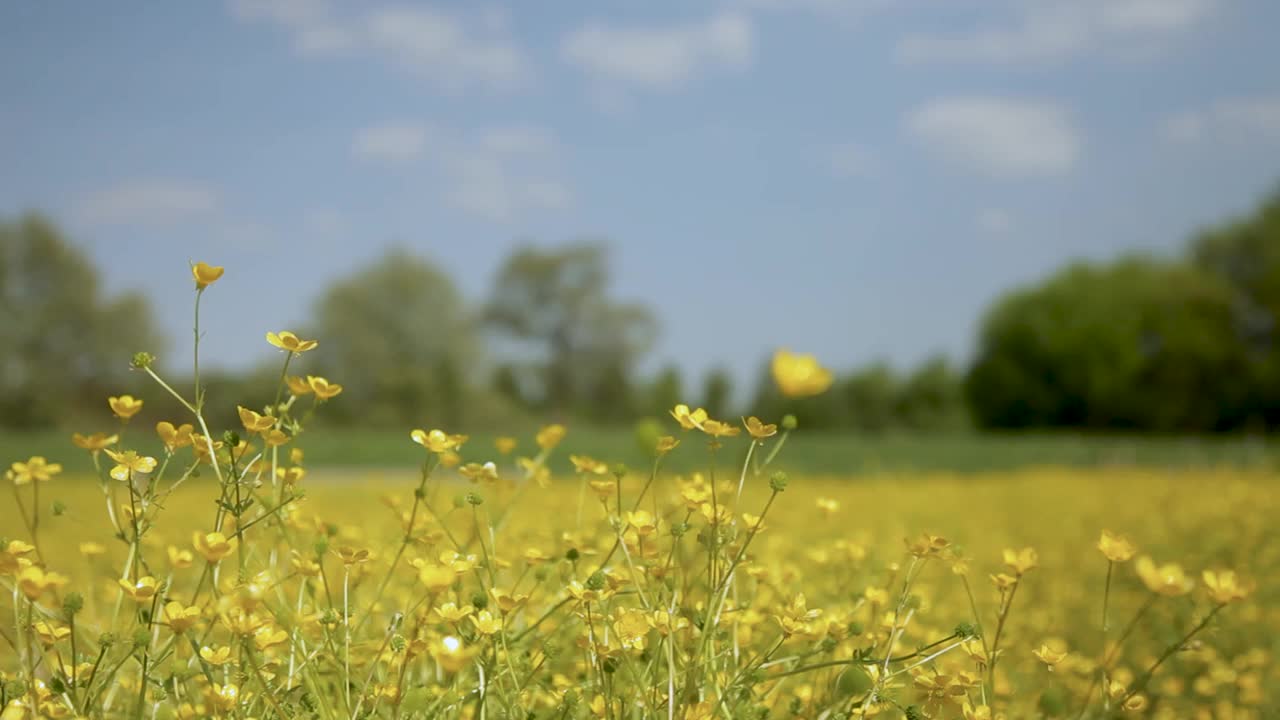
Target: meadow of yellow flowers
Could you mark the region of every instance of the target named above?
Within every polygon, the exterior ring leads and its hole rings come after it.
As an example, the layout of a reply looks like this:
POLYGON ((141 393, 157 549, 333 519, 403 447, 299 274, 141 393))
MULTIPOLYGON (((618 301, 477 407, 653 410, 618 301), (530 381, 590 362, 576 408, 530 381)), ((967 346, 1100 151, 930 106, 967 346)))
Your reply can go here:
MULTIPOLYGON (((266 339, 282 352, 281 382, 274 398, 213 398, 170 386, 141 352, 133 363, 190 413, 150 428, 129 425, 146 399, 110 397, 119 425, 72 437, 67 451, 91 454, 97 478, 66 477, 54 458, 20 458, 5 473, 15 499, 0 510, 0 585, 12 599, 0 608, 0 718, 687 718, 1275 718, 1280 677, 1273 662, 1280 612, 1269 580, 1280 566, 1279 501, 1265 472, 1041 469, 963 476, 789 477, 773 467, 795 427, 794 419, 715 419, 699 408, 676 406, 649 468, 627 468, 555 451, 568 430, 556 424, 484 447, 446 429, 405 429, 405 442, 422 446, 415 479, 309 478, 304 423, 343 390, 329 379, 292 373, 318 341, 276 331, 266 339), (239 403, 240 427, 210 429, 203 418, 205 403, 239 403), (662 470, 672 452, 705 457, 704 471, 679 476, 662 470), (166 449, 154 458, 130 448, 136 437, 155 433, 166 449)), ((779 352, 772 367, 781 392, 800 397, 825 391, 831 375, 810 357, 779 352)), ((200 262, 192 268, 198 303, 224 270, 200 262)))

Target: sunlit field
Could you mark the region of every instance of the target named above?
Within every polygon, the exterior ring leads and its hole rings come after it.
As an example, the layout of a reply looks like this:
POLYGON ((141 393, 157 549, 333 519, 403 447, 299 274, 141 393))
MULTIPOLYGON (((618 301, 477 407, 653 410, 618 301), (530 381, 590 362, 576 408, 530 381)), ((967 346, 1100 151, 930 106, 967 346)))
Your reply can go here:
MULTIPOLYGON (((807 452, 793 418, 717 419, 698 408, 676 405, 640 464, 567 452, 575 429, 551 424, 528 436, 475 440, 440 428, 405 429, 399 441, 415 455, 414 474, 324 468, 303 451, 304 424, 342 396, 337 381, 295 373, 314 342, 282 331, 267 338, 283 355, 277 397, 210 399, 171 388, 142 353, 132 363, 191 413, 154 427, 129 424, 146 399, 112 397, 115 426, 85 429, 55 454, 13 458, 5 477, 14 497, 1 508, 0 584, 12 599, 0 609, 3 720, 27 717, 228 718, 999 718, 1274 718, 1279 610, 1273 579, 1280 567, 1279 501, 1267 466, 1173 469, 1117 465, 976 472, 864 472, 856 476, 782 471, 790 454, 807 452), (202 410, 208 402, 241 403, 239 428, 208 428, 202 410), (64 456, 95 470, 63 470, 64 456)), ((831 377, 810 357, 778 353, 773 370, 781 391, 795 397, 824 391, 831 377)), ((222 271, 200 264, 192 270, 201 297, 222 271)))

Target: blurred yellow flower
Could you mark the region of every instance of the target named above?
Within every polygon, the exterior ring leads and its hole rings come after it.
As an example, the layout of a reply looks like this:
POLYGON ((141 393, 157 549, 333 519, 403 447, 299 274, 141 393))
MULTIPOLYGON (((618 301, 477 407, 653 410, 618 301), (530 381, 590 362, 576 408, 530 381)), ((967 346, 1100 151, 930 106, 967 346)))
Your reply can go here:
POLYGON ((662 436, 658 438, 655 449, 659 455, 665 455, 674 449, 679 445, 680 441, 672 436, 662 436))
POLYGON ((714 438, 725 437, 735 437, 741 433, 741 429, 734 425, 724 422, 712 419, 706 419, 701 425, 700 429, 706 434, 714 438))
POLYGON ((230 648, 225 646, 214 649, 213 647, 205 646, 200 649, 199 654, 202 659, 210 665, 219 666, 227 664, 231 659, 231 652, 230 648))
POLYGON ((1252 589, 1249 585, 1241 582, 1233 570, 1205 570, 1202 574, 1202 578, 1212 600, 1216 603, 1224 605, 1236 601, 1245 599, 1250 593, 1252 589))
POLYGON ((312 393, 312 388, 305 378, 297 376, 287 376, 285 379, 286 384, 291 393, 296 396, 304 396, 312 393))
POLYGON ((149 603, 158 591, 158 582, 154 577, 148 576, 144 576, 133 582, 123 578, 118 580, 118 584, 123 591, 132 599, 138 603, 149 603))
POLYGON ((266 337, 267 341, 272 345, 286 351, 299 354, 314 349, 319 343, 314 340, 305 340, 301 339, 291 331, 282 331, 278 333, 272 332, 267 332, 266 337))
POLYGON ((815 357, 811 355, 794 354, 785 349, 780 349, 774 354, 771 364, 771 368, 774 380, 782 394, 788 397, 806 397, 821 394, 831 386, 833 379, 832 373, 818 363, 815 357))
POLYGON ((562 441, 566 434, 567 430, 562 424, 551 424, 541 428, 536 435, 535 440, 538 446, 544 450, 550 450, 557 446, 562 441))
POLYGON ((1028 547, 1021 550, 1005 549, 1003 552, 1003 560, 1005 565, 1017 575, 1020 576, 1032 569, 1038 567, 1038 555, 1034 548, 1028 547))
POLYGON ((1137 559, 1135 566, 1136 571, 1142 581, 1152 592, 1165 596, 1173 597, 1187 594, 1193 589, 1194 583, 1185 573, 1182 567, 1175 563, 1169 563, 1157 566, 1149 556, 1142 556, 1137 559))
POLYGON ((1136 553, 1136 548, 1128 538, 1114 533, 1109 530, 1103 530, 1100 538, 1097 547, 1110 562, 1123 563, 1131 559, 1136 553))
POLYGON ((1056 665, 1062 662, 1067 656, 1067 652, 1054 648, 1047 644, 1041 644, 1037 649, 1033 651, 1033 655, 1051 669, 1056 665))
POLYGON ((234 537, 229 539, 221 532, 202 533, 197 531, 193 533, 193 545, 197 552, 210 563, 217 563, 236 549, 237 541, 234 537))
POLYGON ((139 412, 143 406, 143 401, 127 394, 125 395, 108 397, 108 404, 115 415, 123 420, 128 420, 139 412))
POLYGON ((701 429, 703 424, 708 418, 708 412, 703 408, 698 408, 692 411, 687 404, 677 404, 670 412, 671 416, 677 421, 684 430, 701 429))
POLYGON ((744 424, 749 434, 756 440, 762 440, 775 435, 777 432, 777 424, 765 424, 758 417, 751 416, 744 419, 744 424))
POLYGON ((476 614, 471 616, 470 619, 478 632, 484 635, 493 635, 502 630, 502 622, 500 617, 495 617, 489 610, 483 610, 476 614))
POLYGON ((177 634, 182 634, 195 625, 201 617, 201 612, 199 606, 184 606, 181 602, 172 601, 165 604, 164 609, 167 623, 172 631, 177 634))
POLYGON ((307 376, 306 380, 309 386, 316 396, 321 400, 328 400, 342 393, 343 389, 342 385, 336 383, 332 383, 323 377, 315 376, 307 376))
POLYGON ((501 455, 508 455, 517 447, 518 441, 516 438, 508 436, 500 436, 494 439, 494 447, 501 455))
POLYGON ((277 418, 267 415, 263 415, 242 406, 237 406, 237 411, 241 422, 245 429, 252 433, 257 433, 266 431, 272 428, 275 424, 277 418))
POLYGON ((192 275, 198 289, 203 290, 215 282, 223 276, 225 270, 223 266, 213 266, 201 261, 191 265, 192 275))
POLYGON ((157 422, 156 429, 157 434, 167 449, 171 451, 191 445, 194 428, 192 424, 186 423, 176 426, 172 423, 167 421, 157 422))
POLYGON ((96 453, 118 442, 118 435, 109 435, 99 432, 86 436, 79 433, 73 433, 72 438, 73 444, 82 449, 96 453))
POLYGON ((66 577, 55 572, 45 572, 42 568, 32 565, 26 567, 19 572, 17 579, 17 586, 28 599, 35 600, 49 590, 55 590, 65 585, 69 581, 66 577))
POLYGON ((11 466, 11 477, 14 485, 24 485, 32 483, 33 481, 46 482, 62 471, 62 465, 55 463, 49 463, 43 456, 33 456, 25 462, 14 462, 11 466))
POLYGON ((410 432, 411 439, 416 443, 421 445, 431 452, 439 454, 453 449, 456 445, 454 438, 438 428, 427 431, 420 429, 416 429, 410 432))
POLYGON ((587 456, 570 455, 569 458, 575 469, 579 473, 586 474, 603 475, 607 474, 609 469, 607 464, 587 456))
POLYGON ((156 468, 157 462, 155 458, 148 456, 141 456, 135 451, 131 450, 120 452, 109 450, 105 451, 116 464, 110 471, 110 476, 119 481, 127 481, 136 473, 150 473, 156 468))
POLYGON ((461 640, 454 636, 444 636, 430 646, 429 652, 431 656, 443 671, 451 673, 458 672, 468 665, 475 653, 471 650, 465 647, 461 640))

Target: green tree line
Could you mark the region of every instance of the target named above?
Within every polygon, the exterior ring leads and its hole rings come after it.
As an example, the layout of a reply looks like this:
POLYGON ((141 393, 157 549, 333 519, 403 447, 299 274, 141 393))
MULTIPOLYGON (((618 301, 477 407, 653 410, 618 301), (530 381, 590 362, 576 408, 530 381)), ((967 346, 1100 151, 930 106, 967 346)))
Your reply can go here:
MULTIPOLYGON (((396 250, 334 282, 317 297, 299 334, 324 340, 309 358, 311 370, 343 383, 345 397, 326 412, 333 422, 392 427, 428 422, 453 428, 509 426, 549 419, 620 423, 664 415, 677 402, 701 404, 714 416, 795 414, 807 427, 841 429, 870 434, 900 430, 1071 428, 1199 432, 1274 427, 1280 420, 1280 200, 1279 191, 1249 215, 1197 234, 1183 258, 1125 257, 1111 262, 1074 263, 1036 285, 1012 290, 995 300, 983 319, 971 365, 960 368, 941 355, 905 370, 880 362, 839 373, 831 391, 819 397, 791 401, 777 394, 765 363, 753 388, 738 389, 723 367, 689 379, 674 364, 645 375, 640 369, 658 334, 658 323, 646 307, 613 295, 605 245, 593 243, 518 248, 501 264, 482 302, 467 302, 444 270, 406 250, 396 250)), ((143 390, 146 384, 128 369, 128 359, 137 349, 160 350, 165 342, 141 293, 106 296, 92 262, 47 219, 30 213, 0 225, 0 427, 27 428, 73 423, 105 412, 104 396, 143 390)), ((251 399, 272 395, 279 369, 266 365, 239 372, 207 371, 201 377, 217 396, 251 399)), ((162 394, 150 393, 145 418, 178 416, 162 394)), ((234 407, 216 409, 234 424, 234 407)))

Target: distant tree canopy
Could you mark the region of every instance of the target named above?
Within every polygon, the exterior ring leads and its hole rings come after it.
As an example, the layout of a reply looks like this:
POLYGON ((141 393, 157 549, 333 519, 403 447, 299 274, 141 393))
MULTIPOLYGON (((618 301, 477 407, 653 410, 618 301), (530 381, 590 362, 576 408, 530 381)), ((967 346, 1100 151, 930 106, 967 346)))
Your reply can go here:
POLYGON ((979 338, 977 355, 966 381, 967 402, 980 425, 997 428, 1048 427, 1116 428, 1167 431, 1205 431, 1280 426, 1280 195, 1277 191, 1250 216, 1204 232, 1193 240, 1189 261, 1128 258, 1105 264, 1080 263, 1062 270, 1040 286, 1008 293, 987 313, 979 338))
POLYGON ((130 376, 129 363, 134 351, 160 351, 160 337, 145 297, 135 292, 106 298, 94 265, 50 221, 34 213, 12 220, 0 220, 0 426, 19 427, 51 426, 78 412, 104 412, 106 395, 128 391, 138 384, 138 377, 130 376))
POLYGON ((513 253, 499 270, 483 315, 487 326, 507 342, 529 349, 533 362, 512 367, 525 404, 552 414, 578 413, 603 420, 627 418, 634 412, 634 398, 629 384, 636 362, 651 346, 656 334, 656 321, 643 305, 619 302, 609 296, 605 248, 597 244, 581 244, 546 250, 525 247, 513 253))
POLYGON ((1232 300, 1230 288, 1219 280, 1190 266, 1134 257, 1109 265, 1076 264, 1058 273, 1042 286, 1008 295, 988 314, 981 330, 977 359, 968 377, 967 396, 978 421, 988 427, 1073 427, 1172 430, 1214 430, 1238 423, 1245 392, 1230 379, 1244 371, 1244 359, 1232 330, 1232 300))
POLYGON ((480 379, 474 376, 481 353, 475 325, 450 277, 430 263, 403 250, 393 250, 378 261, 336 282, 316 301, 312 335, 323 340, 315 352, 316 368, 345 385, 343 401, 333 403, 329 415, 358 414, 362 423, 377 425, 402 425, 418 423, 452 426, 464 422, 465 394, 480 379))

